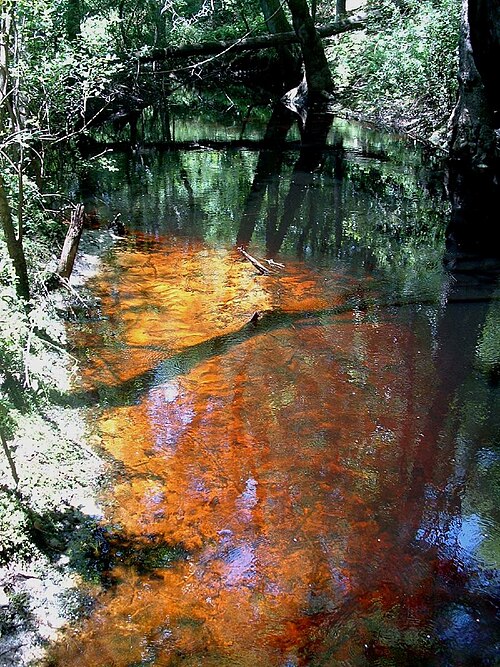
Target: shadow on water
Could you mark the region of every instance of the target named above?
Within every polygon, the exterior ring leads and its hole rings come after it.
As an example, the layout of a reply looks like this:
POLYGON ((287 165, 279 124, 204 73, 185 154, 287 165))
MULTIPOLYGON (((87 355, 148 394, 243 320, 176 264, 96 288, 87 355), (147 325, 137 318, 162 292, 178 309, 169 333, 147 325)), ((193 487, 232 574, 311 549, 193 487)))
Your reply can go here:
MULTIPOLYGON (((376 308, 409 304, 382 304, 375 302, 370 302, 359 293, 347 299, 340 305, 315 311, 281 312, 277 310, 261 313, 257 311, 255 321, 250 320, 236 331, 216 336, 168 357, 147 371, 112 387, 104 385, 101 390, 97 387, 89 392, 73 392, 69 398, 72 404, 81 405, 103 404, 110 406, 126 405, 136 402, 145 392, 158 386, 174 380, 178 377, 187 374, 197 366, 227 353, 235 346, 241 345, 252 337, 267 334, 275 330, 288 327, 301 328, 307 326, 318 326, 320 321, 343 314, 351 314, 355 311, 366 311, 370 307, 376 308)), ((53 396, 54 401, 68 402, 68 395, 53 396)))
POLYGON ((101 304, 98 316, 72 333, 84 360, 81 385, 72 398, 99 402, 96 420, 106 454, 117 464, 114 484, 106 490, 103 559, 105 584, 91 615, 66 633, 50 659, 54 666, 223 665, 284 667, 318 665, 495 665, 498 646, 498 518, 495 502, 499 471, 500 395, 496 374, 500 357, 498 274, 478 285, 477 268, 485 267, 476 250, 474 274, 462 279, 451 242, 468 218, 448 226, 448 265, 444 268, 449 204, 435 195, 437 177, 406 144, 324 117, 304 128, 297 151, 291 115, 275 108, 259 147, 206 144, 201 127, 190 145, 168 153, 145 152, 129 159, 114 154, 98 167, 103 217, 121 213, 129 233, 110 253, 92 287, 101 304), (234 249, 235 244, 285 265, 261 276, 234 249))
POLYGON ((445 264, 460 282, 489 282, 493 284, 498 276, 500 264, 500 245, 493 240, 492 234, 498 224, 497 214, 500 203, 500 186, 497 179, 490 172, 472 171, 465 168, 460 172, 457 165, 452 165, 448 177, 448 187, 451 203, 451 213, 446 235, 446 245, 445 264))

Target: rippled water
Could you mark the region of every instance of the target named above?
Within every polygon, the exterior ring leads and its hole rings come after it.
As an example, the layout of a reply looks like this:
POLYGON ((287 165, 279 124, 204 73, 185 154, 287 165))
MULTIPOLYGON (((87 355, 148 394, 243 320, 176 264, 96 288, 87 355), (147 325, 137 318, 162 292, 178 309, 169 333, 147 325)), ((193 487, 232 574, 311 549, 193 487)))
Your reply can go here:
MULTIPOLYGON (((80 391, 100 396, 95 428, 114 466, 115 480, 103 497, 108 544, 106 582, 90 615, 65 633, 52 658, 54 666, 115 667, 184 665, 285 667, 315 665, 495 665, 498 651, 498 387, 483 366, 500 311, 490 289, 464 284, 431 262, 443 249, 418 235, 393 236, 384 226, 395 208, 415 207, 415 198, 395 200, 399 193, 356 191, 354 177, 361 168, 370 174, 365 157, 353 156, 351 179, 343 181, 342 210, 331 206, 340 181, 317 182, 308 209, 291 224, 271 274, 261 276, 234 246, 256 162, 254 154, 201 152, 177 155, 185 172, 174 174, 168 157, 136 164, 135 178, 109 188, 107 204, 129 215, 127 239, 116 242, 92 288, 101 301, 101 318, 74 334, 86 357, 80 391), (312 220, 320 228, 330 221, 329 232, 297 245, 312 220), (427 268, 411 264, 412 257, 428 263, 427 268)), ((246 248, 263 261, 266 253, 265 224, 246 248)))

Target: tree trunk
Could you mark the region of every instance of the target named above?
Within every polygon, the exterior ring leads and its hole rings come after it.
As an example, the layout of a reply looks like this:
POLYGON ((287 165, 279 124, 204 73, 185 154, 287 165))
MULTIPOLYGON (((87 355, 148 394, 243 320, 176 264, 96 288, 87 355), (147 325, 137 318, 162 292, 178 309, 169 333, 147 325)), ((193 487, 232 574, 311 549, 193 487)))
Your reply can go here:
POLYGON ((292 15, 294 29, 300 44, 303 58, 308 91, 308 105, 330 98, 334 90, 333 81, 320 36, 314 25, 306 0, 286 0, 292 15))
POLYGON ((2 175, 0 173, 0 219, 9 256, 13 264, 16 280, 16 291, 19 297, 27 301, 29 300, 30 296, 29 282, 25 257, 22 243, 16 236, 14 222, 4 186, 2 175))
MULTIPOLYGON (((293 86, 298 76, 300 76, 300 59, 297 47, 285 44, 276 46, 278 61, 277 65, 282 73, 284 91, 293 86)), ((292 27, 289 23, 282 6, 279 0, 260 0, 260 4, 269 33, 275 35, 282 33, 288 33, 292 32, 292 27)))
POLYGON ((343 19, 346 13, 346 0, 336 0, 336 7, 335 16, 337 20, 343 19))
POLYGON ((277 0, 260 0, 260 4, 269 32, 272 34, 284 33, 292 31, 292 27, 289 22, 284 11, 281 3, 277 0))
POLYGON ((494 114, 494 128, 500 128, 500 88, 498 80, 498 68, 500 61, 500 0, 469 0, 469 13, 470 35, 475 63, 483 82, 488 103, 494 114))
POLYGON ((495 117, 499 111, 497 106, 499 96, 497 75, 498 61, 493 58, 494 53, 498 54, 500 43, 499 35, 500 23, 498 0, 462 0, 462 18, 459 55, 459 94, 457 104, 451 117, 450 154, 452 160, 460 162, 474 169, 494 166, 497 156, 495 126, 495 117), (485 52, 485 46, 492 51, 485 52), (492 20, 496 17, 497 24, 492 20), (489 17, 493 22, 490 26, 489 17))
POLYGON ((11 102, 9 94, 9 82, 10 44, 12 24, 12 17, 8 6, 0 6, 0 134, 5 131, 7 123, 11 116, 11 102))
POLYGON ((491 241, 498 224, 498 208, 500 201, 500 165, 498 139, 495 131, 500 122, 500 95, 497 70, 500 59, 500 0, 463 0, 460 46, 459 98, 451 119, 450 150, 448 189, 452 206, 451 218, 447 231, 447 255, 445 260, 449 267, 470 267, 473 261, 500 257, 499 245, 491 241))
POLYGON ((495 180, 494 170, 471 169, 467 167, 450 169, 448 188, 452 210, 446 233, 446 255, 444 259, 447 269, 452 269, 458 273, 463 270, 469 272, 469 276, 474 273, 478 275, 486 268, 488 258, 495 260, 492 265, 498 270, 500 254, 500 245, 495 240, 498 228, 498 212, 500 208, 500 189, 495 180), (481 270, 474 263, 477 259, 480 263, 481 270))
POLYGON ((11 474, 15 484, 15 488, 17 489, 19 482, 19 478, 16 466, 9 446, 7 440, 1 427, 0 428, 0 440, 2 447, 4 453, 7 459, 11 472, 11 474))
POLYGON ((9 256, 13 264, 15 274, 16 290, 19 297, 28 301, 30 296, 29 282, 27 268, 22 239, 23 233, 23 148, 20 138, 22 115, 19 93, 19 80, 13 82, 11 78, 11 53, 13 49, 15 61, 19 43, 16 34, 14 18, 14 3, 2 3, 0 7, 0 136, 7 135, 6 146, 10 143, 8 134, 14 132, 18 135, 17 155, 11 157, 11 163, 17 163, 18 187, 18 206, 17 211, 18 227, 17 234, 2 175, 0 172, 0 221, 9 256))
POLYGON ((73 269, 76 254, 83 229, 84 219, 84 208, 82 204, 78 204, 72 212, 70 225, 64 243, 57 271, 57 274, 62 278, 69 278, 73 269))
POLYGON ((80 36, 81 24, 83 9, 81 0, 67 0, 64 16, 66 35, 69 41, 75 41, 80 36))

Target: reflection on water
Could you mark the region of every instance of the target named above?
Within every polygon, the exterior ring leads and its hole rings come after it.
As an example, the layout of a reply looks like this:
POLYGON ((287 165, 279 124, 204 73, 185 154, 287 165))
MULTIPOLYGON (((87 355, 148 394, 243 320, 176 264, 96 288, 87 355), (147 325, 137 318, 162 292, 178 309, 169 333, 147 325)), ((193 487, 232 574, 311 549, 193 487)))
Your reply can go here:
MULTIPOLYGON (((101 299, 102 319, 75 336, 88 355, 81 389, 97 391, 101 405, 96 425, 106 451, 116 463, 116 481, 104 497, 106 523, 111 546, 107 589, 102 591, 91 616, 66 633, 51 659, 57 666, 222 665, 283 667, 314 665, 494 665, 496 660, 498 532, 493 498, 498 476, 498 387, 475 367, 476 346, 485 329, 488 304, 453 300, 453 287, 434 305, 428 303, 429 288, 423 277, 415 300, 418 271, 406 266, 390 279, 373 280, 373 268, 354 271, 344 255, 338 260, 307 262, 283 251, 284 268, 278 274, 260 275, 229 244, 216 240, 217 234, 193 234, 197 221, 187 233, 131 232, 128 241, 119 243, 92 287, 101 299), (259 322, 249 322, 255 311, 265 314, 259 322)), ((362 222, 348 206, 342 221, 342 238, 356 239, 356 225, 367 225, 372 213, 366 210, 362 222)), ((317 197, 320 221, 328 214, 323 201, 336 190, 333 183, 317 197)), ((383 269, 386 239, 378 239, 370 250, 383 269)), ((222 204, 217 187, 198 221, 222 204)), ((251 174, 235 203, 243 215, 251 174)), ((242 218, 234 217, 227 233, 235 238, 242 218)), ((186 195, 164 206, 190 206, 186 195)), ((252 251, 265 247, 265 228, 260 243, 252 251)))

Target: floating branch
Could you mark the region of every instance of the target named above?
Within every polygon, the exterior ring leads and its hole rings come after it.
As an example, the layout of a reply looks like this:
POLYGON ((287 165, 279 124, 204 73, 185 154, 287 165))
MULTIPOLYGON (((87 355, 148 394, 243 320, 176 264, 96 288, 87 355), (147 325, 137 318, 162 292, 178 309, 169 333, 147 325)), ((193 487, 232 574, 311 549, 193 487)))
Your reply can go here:
POLYGON ((267 263, 271 266, 280 268, 284 269, 285 267, 285 265, 281 263, 276 262, 272 259, 265 259, 266 263, 267 263))

